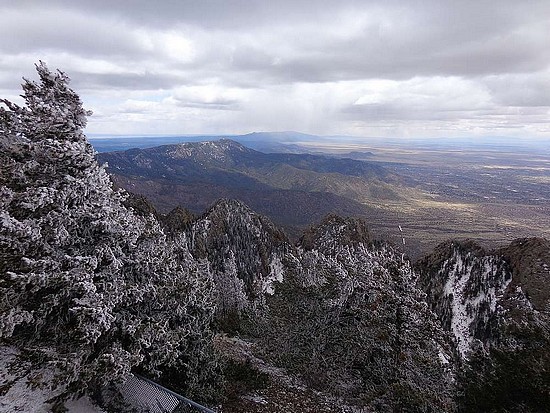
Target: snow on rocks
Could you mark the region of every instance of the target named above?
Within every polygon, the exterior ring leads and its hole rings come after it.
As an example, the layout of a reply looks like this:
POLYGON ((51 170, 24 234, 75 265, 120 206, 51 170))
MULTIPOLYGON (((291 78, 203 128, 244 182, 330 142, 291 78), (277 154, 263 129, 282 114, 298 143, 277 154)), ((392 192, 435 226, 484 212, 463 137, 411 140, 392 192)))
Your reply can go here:
POLYGON ((490 316, 497 311, 498 300, 511 282, 511 274, 504 268, 498 265, 496 257, 491 256, 477 257, 471 252, 466 253, 455 247, 451 256, 444 262, 439 272, 440 277, 447 277, 443 292, 443 298, 448 300, 451 309, 450 328, 456 339, 458 351, 462 357, 466 358, 475 337, 476 323, 480 320, 487 322, 490 316))

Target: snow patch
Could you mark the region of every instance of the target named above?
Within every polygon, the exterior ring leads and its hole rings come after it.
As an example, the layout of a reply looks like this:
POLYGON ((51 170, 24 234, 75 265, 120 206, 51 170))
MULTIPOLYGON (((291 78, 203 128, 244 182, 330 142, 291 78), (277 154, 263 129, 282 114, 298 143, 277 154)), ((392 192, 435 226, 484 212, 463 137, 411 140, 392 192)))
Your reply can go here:
POLYGON ((246 395, 242 396, 242 398, 259 404, 266 404, 268 403, 265 398, 259 395, 256 395, 252 394, 250 395, 246 395))
POLYGON ((459 353, 464 357, 470 347, 471 342, 473 338, 469 327, 474 318, 469 315, 465 297, 465 288, 470 276, 470 271, 464 271, 464 263, 461 255, 454 253, 454 265, 447 282, 445 286, 445 293, 452 298, 451 306, 452 312, 451 325, 451 329, 457 341, 458 349, 459 353))
POLYGON ((490 256, 479 258, 470 253, 464 254, 455 248, 451 257, 445 261, 439 272, 439 276, 449 275, 443 289, 443 296, 450 299, 451 319, 451 330, 456 339, 458 350, 462 357, 466 357, 474 338, 474 329, 473 325, 476 320, 481 318, 486 319, 497 310, 498 301, 511 282, 511 274, 496 265, 495 258, 490 256))
MULTIPOLYGON (((13 347, 1 346, 0 351, 0 387, 5 391, 0 398, 0 413, 24 412, 29 413, 50 413, 52 406, 47 401, 63 392, 64 388, 60 387, 52 389, 50 385, 53 372, 46 368, 39 370, 31 370, 17 359, 19 352, 13 347)), ((85 396, 77 400, 67 401, 65 405, 70 413, 106 413, 96 406, 85 396)))
POLYGON ((438 357, 442 364, 445 365, 449 364, 450 362, 448 356, 445 354, 444 354, 442 350, 439 350, 438 357))
POLYGON ((284 266, 282 262, 278 256, 274 255, 271 260, 269 265, 270 267, 270 271, 269 276, 265 279, 263 287, 264 292, 270 295, 273 295, 275 291, 274 286, 274 282, 282 282, 284 277, 284 266))

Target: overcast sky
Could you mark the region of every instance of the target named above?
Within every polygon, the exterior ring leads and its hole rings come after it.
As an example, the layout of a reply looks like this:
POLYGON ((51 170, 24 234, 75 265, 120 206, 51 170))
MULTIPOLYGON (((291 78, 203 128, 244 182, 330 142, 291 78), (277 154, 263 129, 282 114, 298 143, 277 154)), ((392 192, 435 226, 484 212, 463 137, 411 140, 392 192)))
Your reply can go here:
POLYGON ((69 74, 73 87, 93 113, 86 133, 127 134, 245 133, 253 131, 295 130, 308 133, 403 137, 473 136, 550 137, 550 1, 500 0, 413 1, 201 0, 96 0, 84 1, 0 0, 0 96, 15 100, 20 92, 21 77, 35 78, 33 63, 40 60, 69 74))

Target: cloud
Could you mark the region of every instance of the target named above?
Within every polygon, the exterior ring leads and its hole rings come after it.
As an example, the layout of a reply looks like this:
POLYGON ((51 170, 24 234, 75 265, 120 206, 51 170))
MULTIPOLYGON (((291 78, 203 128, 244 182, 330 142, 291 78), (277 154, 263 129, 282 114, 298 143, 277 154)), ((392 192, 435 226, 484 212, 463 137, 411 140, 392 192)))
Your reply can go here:
POLYGON ((494 76, 489 76, 484 79, 484 82, 494 96, 496 101, 501 105, 508 106, 531 107, 531 106, 550 107, 550 70, 532 73, 509 74, 494 76))
POLYGON ((363 91, 361 96, 351 104, 343 107, 342 112, 355 119, 371 120, 376 119, 385 119, 445 120, 466 117, 468 113, 475 113, 494 108, 491 96, 486 88, 476 82, 458 77, 431 77, 429 78, 415 78, 405 81, 374 81, 366 82, 362 87, 363 91))
POLYGON ((0 43, 0 87, 4 96, 17 96, 21 76, 32 77, 33 63, 40 59, 67 72, 73 80, 73 87, 86 98, 98 115, 89 121, 89 130, 131 133, 154 129, 157 133, 218 132, 242 132, 265 129, 299 129, 305 132, 361 134, 372 131, 421 135, 448 132, 488 134, 508 128, 513 136, 519 130, 537 135, 546 134, 550 121, 543 119, 550 109, 550 48, 546 47, 550 32, 550 3, 546 1, 450 1, 420 0, 415 2, 360 0, 284 0, 270 2, 252 0, 166 1, 51 0, 47 2, 1 0, 0 37, 10 40, 0 43))
POLYGON ((247 89, 229 88, 213 84, 205 84, 207 85, 183 86, 174 90, 171 96, 172 101, 177 105, 184 107, 192 107, 208 109, 227 110, 239 110, 242 100, 247 98, 250 93, 247 89))

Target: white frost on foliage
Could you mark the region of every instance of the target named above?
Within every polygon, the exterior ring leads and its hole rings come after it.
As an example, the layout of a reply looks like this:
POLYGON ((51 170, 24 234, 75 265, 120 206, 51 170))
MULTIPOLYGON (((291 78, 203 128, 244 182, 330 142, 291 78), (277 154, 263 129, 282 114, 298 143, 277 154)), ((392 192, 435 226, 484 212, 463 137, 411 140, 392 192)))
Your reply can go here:
MULTIPOLYGON (((3 100, 8 109, 0 108, 0 212, 0 260, 6 259, 0 269, 0 337, 13 337, 13 342, 25 347, 34 363, 33 370, 43 366, 42 353, 47 351, 49 363, 58 367, 48 372, 69 388, 83 389, 116 379, 138 364, 152 372, 160 366, 171 366, 178 362, 184 347, 191 366, 204 361, 203 349, 210 344, 209 320, 213 312, 210 271, 191 258, 185 246, 169 242, 155 219, 134 214, 123 205, 124 195, 114 189, 104 167, 99 166, 83 133, 87 115, 77 94, 67 86, 68 78, 60 72, 53 74, 42 63, 37 66, 41 83, 27 81, 23 84, 26 107, 21 107, 3 100)), ((6 411, 34 411, 31 405, 6 411)), ((22 392, 20 399, 28 398, 22 392)))
POLYGON ((279 282, 279 283, 283 281, 284 273, 284 266, 281 260, 277 255, 273 255, 269 265, 270 268, 270 272, 268 276, 264 281, 263 288, 263 292, 264 292, 270 295, 273 295, 275 291, 274 282, 279 282))
POLYGON ((446 365, 450 363, 449 358, 449 356, 447 355, 440 349, 438 353, 439 360, 440 360, 443 365, 446 365))
POLYGON ((225 271, 221 272, 215 272, 214 275, 215 286, 217 291, 217 297, 218 311, 225 312, 235 311, 240 312, 247 306, 248 302, 245 290, 244 281, 238 277, 236 261, 233 252, 230 252, 229 258, 225 260, 225 271))
POLYGON ((469 328, 473 318, 468 311, 466 300, 464 295, 466 286, 470 276, 469 272, 464 270, 464 263, 460 255, 455 254, 454 267, 445 286, 445 292, 452 297, 452 309, 451 330, 456 338, 460 354, 464 356, 468 350, 473 338, 469 328))
POLYGON ((28 323, 32 322, 34 319, 33 315, 29 312, 17 307, 16 308, 12 308, 4 314, 2 318, 0 318, 0 338, 5 337, 11 337, 16 327, 21 324, 28 323))
POLYGON ((526 308, 530 310, 533 310, 533 306, 531 302, 530 302, 522 288, 518 285, 515 289, 515 299, 516 299, 519 306, 522 307, 526 308))

